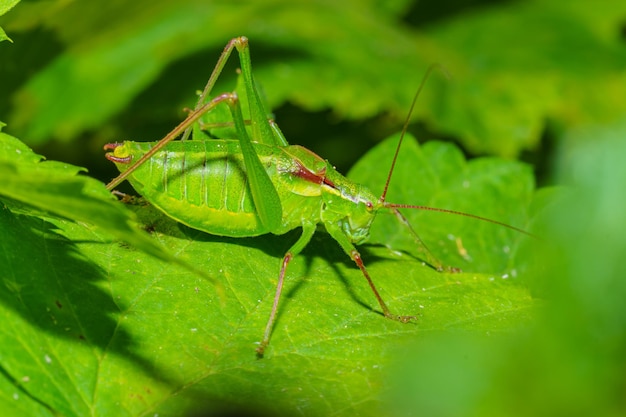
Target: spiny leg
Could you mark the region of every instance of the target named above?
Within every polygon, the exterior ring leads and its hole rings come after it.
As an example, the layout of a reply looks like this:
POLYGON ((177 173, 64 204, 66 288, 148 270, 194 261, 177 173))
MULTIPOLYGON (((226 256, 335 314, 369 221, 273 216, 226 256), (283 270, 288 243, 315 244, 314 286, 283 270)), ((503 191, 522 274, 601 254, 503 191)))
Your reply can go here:
POLYGON ((384 301, 380 295, 371 278, 363 262, 359 252, 355 249, 351 251, 350 256, 360 269, 362 273, 367 280, 369 285, 373 292, 380 306, 383 311, 384 316, 390 319, 399 321, 405 323, 417 318, 414 316, 401 316, 393 314, 391 312, 384 301))
POLYGON ((142 164, 168 143, 183 133, 183 140, 187 139, 191 131, 192 125, 206 113, 210 111, 219 103, 224 100, 217 97, 205 103, 206 100, 223 69, 234 48, 240 48, 243 44, 247 45, 247 38, 243 37, 239 37, 230 40, 224 49, 199 99, 193 112, 190 113, 184 121, 180 123, 177 127, 162 139, 158 143, 153 149, 144 155, 141 159, 137 161, 124 172, 107 184, 107 189, 111 190, 117 186, 142 164))
POLYGON ((258 358, 262 358, 265 350, 269 343, 278 308, 278 306, 283 287, 286 270, 289 263, 297 254, 301 252, 310 241, 316 229, 316 224, 305 224, 301 227, 303 228, 303 233, 295 244, 290 248, 282 259, 281 268, 271 312, 264 333, 263 339, 256 350, 257 356, 258 358))
MULTIPOLYGON (((198 112, 207 100, 217 80, 221 74, 233 50, 248 42, 247 38, 243 37, 237 37, 230 40, 224 48, 202 92, 199 96, 195 107, 192 113, 198 112)), ((188 140, 192 130, 190 125, 184 132, 182 140, 188 140)))
POLYGON ((366 279, 376 298, 382 310, 385 317, 405 323, 417 318, 413 316, 403 316, 392 314, 374 284, 362 260, 361 256, 348 237, 339 226, 332 222, 327 222, 325 226, 330 235, 337 241, 344 251, 357 265, 366 279))
MULTIPOLYGON (((240 73, 244 80, 245 95, 247 97, 247 105, 250 116, 249 125, 251 125, 252 137, 252 141, 273 145, 284 146, 288 145, 281 133, 277 134, 274 131, 278 128, 271 127, 268 118, 269 112, 265 107, 257 88, 252 72, 251 65, 250 51, 248 40, 245 36, 242 36, 231 39, 224 49, 202 93, 199 97, 194 111, 198 111, 202 105, 208 98, 216 82, 232 52, 235 48, 238 52, 241 70, 240 73)), ((187 129, 183 136, 183 140, 187 139, 191 133, 191 129, 187 129)), ((240 90, 239 94, 244 95, 240 90)))
MULTIPOLYGON (((169 142, 179 136, 186 129, 194 123, 205 113, 210 111, 222 102, 236 100, 236 95, 227 93, 218 96, 214 98, 199 109, 189 114, 186 119, 177 126, 139 159, 136 161, 126 170, 107 184, 106 188, 110 190, 114 188, 127 178, 134 171, 141 165, 161 149, 166 146, 169 142)), ((105 150, 114 150, 117 144, 106 144, 104 147, 105 150)), ((115 161, 116 155, 106 154, 108 159, 115 161)), ((130 159, 126 162, 131 163, 130 159)))
POLYGON ((276 315, 279 301, 282 291, 286 269, 293 256, 292 252, 287 252, 283 258, 281 268, 271 311, 265 330, 263 338, 256 350, 258 358, 262 358, 265 350, 268 345, 276 315))
POLYGON ((231 54, 234 48, 238 50, 243 75, 246 79, 248 102, 253 130, 253 140, 257 142, 279 145, 286 145, 286 141, 279 135, 275 133, 268 120, 252 77, 248 41, 247 37, 241 36, 230 40, 224 49, 202 93, 199 98, 195 108, 185 119, 141 158, 133 163, 128 169, 110 182, 106 187, 111 190, 127 178, 141 165, 171 141, 183 134, 183 141, 189 137, 192 127, 205 113, 209 112, 221 102, 232 99, 233 94, 222 94, 206 102, 215 84, 231 54))

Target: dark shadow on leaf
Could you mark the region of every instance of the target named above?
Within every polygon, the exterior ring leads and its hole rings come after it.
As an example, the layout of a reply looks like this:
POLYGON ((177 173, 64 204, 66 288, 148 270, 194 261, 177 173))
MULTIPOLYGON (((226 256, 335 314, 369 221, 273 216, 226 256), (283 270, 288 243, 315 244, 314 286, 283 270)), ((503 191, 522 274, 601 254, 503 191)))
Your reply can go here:
POLYGON ((176 220, 170 218, 151 205, 141 205, 139 206, 130 206, 137 215, 144 228, 153 233, 159 234, 201 242, 225 243, 243 246, 260 250, 269 255, 278 259, 282 258, 293 243, 295 243, 301 231, 297 229, 280 236, 270 234, 254 237, 230 237, 214 235, 198 230, 177 222, 176 220))
MULTIPOLYGON (((359 247, 359 249, 362 254, 367 254, 363 257, 370 264, 386 259, 388 259, 384 257, 375 255, 369 248, 376 248, 385 249, 389 250, 389 247, 383 244, 377 243, 367 243, 359 247)), ((424 266, 437 271, 437 267, 431 264, 425 259, 409 251, 402 249, 392 249, 396 252, 398 252, 424 265, 424 266)))
POLYGON ((38 398, 26 389, 24 382, 16 379, 14 377, 5 367, 0 364, 0 375, 12 384, 14 385, 14 389, 22 395, 29 398, 43 407, 53 415, 55 411, 54 408, 42 400, 43 399, 38 398))
MULTIPOLYGON (((270 234, 254 237, 240 237, 236 238, 213 235, 192 228, 179 223, 163 214, 151 205, 141 204, 132 207, 146 228, 150 229, 151 233, 159 233, 174 237, 179 237, 201 242, 227 243, 257 249, 276 259, 281 259, 292 245, 298 238, 301 232, 299 228, 280 236, 270 234)), ((353 261, 344 253, 339 245, 321 228, 316 233, 312 240, 298 256, 306 258, 306 266, 304 274, 295 284, 283 293, 281 304, 285 303, 287 299, 295 298, 299 290, 310 280, 315 279, 310 273, 313 259, 319 257, 326 260, 347 290, 354 302, 366 309, 373 311, 378 314, 383 315, 373 295, 371 299, 365 300, 358 296, 354 289, 354 285, 362 285, 368 289, 368 284, 353 261), (350 282, 337 265, 342 263, 345 268, 352 269, 358 272, 361 279, 356 282, 350 282)), ((357 247, 360 252, 367 267, 389 258, 375 254, 372 248, 382 248, 389 249, 385 245, 376 243, 367 243, 357 247)), ((434 266, 428 264, 421 258, 407 251, 401 250, 402 253, 422 263, 427 267, 435 270, 434 266)), ((277 314, 275 326, 279 324, 284 308, 280 308, 277 314)), ((373 282, 377 284, 377 276, 372 276, 373 282)), ((280 272, 277 268, 275 278, 280 272)))
MULTIPOLYGON (((378 311, 373 304, 367 302, 357 295, 352 286, 362 284, 368 286, 364 278, 356 283, 351 283, 338 266, 339 263, 344 264, 346 268, 351 268, 358 271, 358 268, 352 260, 343 252, 338 243, 333 240, 331 236, 323 232, 318 232, 313 238, 311 242, 303 251, 302 255, 306 257, 307 261, 307 271, 310 271, 311 262, 314 257, 321 257, 325 259, 333 270, 336 276, 338 276, 352 299, 355 302, 364 308, 375 312, 382 315, 382 312, 378 311)), ((305 282, 301 279, 300 282, 289 291, 286 298, 292 298, 305 282)), ((309 277, 311 280, 315 277, 309 277)))
MULTIPOLYGON (((0 270, 4 271, 0 292, 0 303, 42 331, 56 338, 68 340, 73 343, 93 346, 96 357, 111 353, 120 356, 135 364, 153 378, 177 386, 177 381, 170 377, 150 359, 134 353, 137 344, 132 335, 116 317, 125 307, 118 304, 109 293, 102 290, 102 282, 106 280, 104 271, 87 259, 76 244, 61 234, 54 224, 37 217, 13 213, 5 208, 0 211, 0 270)), ((18 369, 22 365, 28 367, 28 363, 12 364, 11 369, 18 369)), ((15 380, 20 379, 10 375, 15 380)))

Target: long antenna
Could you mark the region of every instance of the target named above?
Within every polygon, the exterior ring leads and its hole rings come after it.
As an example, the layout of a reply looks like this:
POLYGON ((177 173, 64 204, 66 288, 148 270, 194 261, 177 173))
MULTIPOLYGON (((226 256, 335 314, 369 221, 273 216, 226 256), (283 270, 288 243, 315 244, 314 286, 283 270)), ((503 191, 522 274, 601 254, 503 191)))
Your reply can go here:
POLYGON ((435 69, 440 69, 447 77, 448 74, 444 67, 437 63, 429 66, 411 103, 410 108, 402 129, 400 137, 392 162, 385 185, 383 192, 379 200, 381 203, 385 201, 386 196, 391 178, 393 173, 401 145, 408 130, 408 128, 413 111, 418 98, 428 78, 435 69))
POLYGON ((403 208, 408 209, 415 209, 433 211, 452 214, 459 215, 483 221, 502 226, 534 238, 539 239, 537 236, 522 229, 502 222, 479 216, 463 212, 453 210, 437 208, 428 206, 402 204, 384 203, 383 207, 394 209, 399 209, 403 208))

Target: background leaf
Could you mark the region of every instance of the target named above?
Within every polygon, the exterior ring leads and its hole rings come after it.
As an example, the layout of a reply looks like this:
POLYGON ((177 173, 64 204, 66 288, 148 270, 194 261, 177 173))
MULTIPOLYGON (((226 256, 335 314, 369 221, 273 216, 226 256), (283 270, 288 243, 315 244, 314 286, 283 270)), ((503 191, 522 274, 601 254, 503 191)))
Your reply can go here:
POLYGON ((559 414, 578 416, 593 414, 606 416, 622 414, 624 407, 622 392, 625 365, 622 353, 626 344, 624 329, 626 317, 623 300, 626 294, 623 278, 624 268, 621 258, 624 251, 623 231, 625 200, 622 190, 626 172, 620 162, 626 150, 623 139, 626 124, 624 120, 612 125, 589 127, 575 132, 569 140, 577 145, 564 147, 557 164, 559 179, 569 186, 546 210, 542 220, 545 242, 534 247, 536 282, 530 287, 533 292, 542 294, 547 301, 544 311, 529 331, 494 339, 465 333, 429 334, 402 350, 407 355, 397 362, 397 373, 389 397, 399 415, 411 415, 416 409, 432 415, 499 416, 548 416, 559 414), (444 395, 447 401, 438 401, 444 395))
MULTIPOLYGON (((19 42, 0 46, 6 59, 0 70, 6 80, 0 92, 10 99, 0 104, 0 114, 6 114, 13 131, 33 145, 55 140, 55 148, 66 158, 75 154, 75 164, 84 165, 85 148, 122 139, 157 140, 182 118, 181 108, 195 105, 190 93, 201 88, 228 38, 244 34, 251 39, 255 75, 266 91, 272 109, 278 106, 277 119, 287 136, 325 156, 345 171, 366 148, 395 130, 405 116, 411 98, 428 65, 440 62, 451 76, 449 81, 435 75, 427 85, 413 118, 422 122, 414 128, 420 140, 436 136, 457 138, 468 152, 515 156, 524 151, 534 151, 531 158, 542 160, 540 141, 547 123, 558 133, 588 122, 610 122, 623 114, 625 48, 619 30, 626 13, 623 1, 605 0, 590 11, 587 1, 531 1, 482 4, 478 2, 421 3, 354 0, 331 4, 325 1, 299 2, 276 0, 271 2, 171 1, 109 2, 99 8, 83 2, 38 2, 21 4, 1 21, 19 42), (357 124, 337 125, 339 120, 358 119, 357 124), (81 140, 80 145, 57 142, 81 140), (316 112, 305 117, 301 110, 316 112)), ((234 84, 225 84, 217 89, 231 90, 234 84)), ((226 70, 233 79, 235 63, 226 70)))
MULTIPOLYGON (((18 3, 19 3, 19 0, 0 0, 0 16, 1 16, 7 12, 12 8, 18 3)), ((0 42, 7 40, 11 41, 11 40, 6 34, 4 30, 0 27, 0 42)))

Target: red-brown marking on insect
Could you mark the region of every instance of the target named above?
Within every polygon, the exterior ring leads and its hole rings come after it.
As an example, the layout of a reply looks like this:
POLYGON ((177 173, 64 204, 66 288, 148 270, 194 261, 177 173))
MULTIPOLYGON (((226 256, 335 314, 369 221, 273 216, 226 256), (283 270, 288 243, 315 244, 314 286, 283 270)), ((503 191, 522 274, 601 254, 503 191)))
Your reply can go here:
POLYGON ((291 173, 296 176, 312 183, 320 185, 324 184, 332 188, 336 188, 333 182, 329 180, 326 176, 326 169, 325 167, 321 170, 317 172, 313 172, 307 168, 298 160, 294 160, 297 170, 293 170, 291 173))
POLYGON ((293 152, 285 149, 285 151, 291 158, 294 163, 297 167, 297 169, 292 170, 291 173, 296 176, 312 183, 320 185, 324 184, 333 188, 337 188, 333 182, 326 178, 326 161, 318 155, 312 151, 299 145, 294 145, 289 148, 294 148, 293 152), (316 159, 322 168, 318 171, 313 171, 304 165, 299 157, 298 152, 308 154, 311 158, 316 159))

